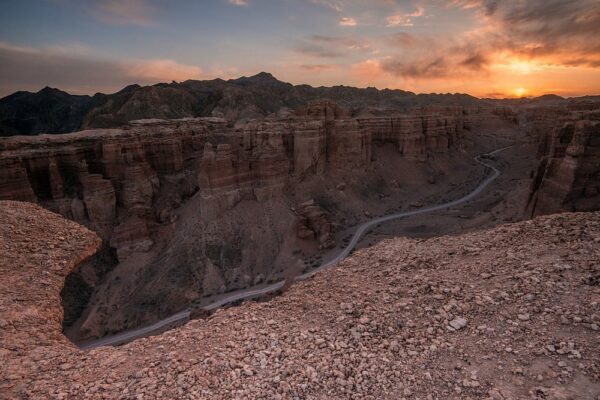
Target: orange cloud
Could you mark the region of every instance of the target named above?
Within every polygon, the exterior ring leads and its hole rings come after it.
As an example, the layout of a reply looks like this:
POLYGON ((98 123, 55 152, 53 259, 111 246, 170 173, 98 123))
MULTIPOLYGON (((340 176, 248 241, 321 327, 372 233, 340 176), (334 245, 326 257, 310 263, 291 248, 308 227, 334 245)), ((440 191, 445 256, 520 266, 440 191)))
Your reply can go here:
POLYGON ((391 15, 386 18, 387 23, 387 27, 402 26, 414 26, 413 18, 420 17, 425 15, 425 11, 423 7, 418 7, 415 11, 411 13, 401 14, 397 14, 391 15))
POLYGON ((382 67, 382 61, 377 59, 368 59, 353 65, 352 64, 350 72, 356 85, 361 86, 369 86, 383 88, 387 87, 390 88, 395 88, 394 77, 385 71, 382 67))
POLYGON ((327 71, 335 69, 337 69, 339 66, 335 64, 303 64, 299 66, 302 69, 308 71, 320 72, 327 71))
POLYGON ((342 17, 339 21, 339 25, 342 26, 344 26, 353 27, 357 25, 357 20, 351 17, 342 17))
MULTIPOLYGON (((175 80, 200 79, 206 76, 199 67, 183 64, 167 59, 145 60, 119 60, 99 58, 93 55, 93 48, 85 51, 66 51, 71 47, 65 46, 53 46, 49 48, 24 48, 0 42, 0 97, 18 90, 32 90, 36 91, 45 86, 53 86, 77 94, 92 94, 98 92, 113 92, 133 83, 150 84, 175 80)), ((210 70, 210 77, 217 73, 221 75, 226 71, 210 70)))
POLYGON ((381 76, 383 72, 381 66, 381 61, 374 59, 369 59, 362 62, 355 64, 352 68, 356 75, 366 78, 373 78, 381 76))
POLYGON ((127 72, 132 78, 139 79, 143 81, 153 81, 160 82, 176 80, 177 81, 181 81, 191 79, 199 79, 203 76, 203 72, 199 67, 190 65, 180 64, 172 60, 164 59, 143 61, 133 63, 125 67, 127 72))

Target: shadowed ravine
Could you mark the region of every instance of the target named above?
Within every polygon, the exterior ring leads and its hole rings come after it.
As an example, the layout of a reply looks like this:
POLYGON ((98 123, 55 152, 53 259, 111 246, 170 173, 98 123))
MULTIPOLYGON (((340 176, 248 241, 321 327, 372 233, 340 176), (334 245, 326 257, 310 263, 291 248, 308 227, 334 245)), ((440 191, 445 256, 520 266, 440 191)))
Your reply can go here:
MULTIPOLYGON (((475 161, 492 171, 473 191, 458 199, 445 203, 408 211, 396 213, 372 219, 358 226, 347 246, 335 257, 309 272, 296 276, 293 281, 304 280, 323 270, 334 266, 346 258, 351 253, 368 230, 378 224, 398 219, 447 209, 467 202, 477 197, 494 181, 502 174, 498 169, 482 160, 483 156, 491 156, 499 153, 511 147, 507 146, 482 155, 476 156, 475 161)), ((83 349, 90 349, 103 346, 112 346, 124 344, 133 340, 161 332, 185 322, 189 320, 191 313, 191 309, 186 309, 169 317, 145 327, 124 332, 92 341, 86 342, 79 346, 83 349)), ((250 288, 233 293, 221 299, 201 307, 201 309, 209 312, 237 301, 250 299, 273 293, 283 288, 287 281, 283 280, 267 286, 250 288)))

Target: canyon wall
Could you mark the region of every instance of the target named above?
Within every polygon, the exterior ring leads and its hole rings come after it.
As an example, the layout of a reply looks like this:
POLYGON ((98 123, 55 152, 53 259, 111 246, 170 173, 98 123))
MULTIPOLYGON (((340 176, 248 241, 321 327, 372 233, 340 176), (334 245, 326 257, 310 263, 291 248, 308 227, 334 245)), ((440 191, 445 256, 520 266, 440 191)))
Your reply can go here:
POLYGON ((97 288, 79 326, 84 336, 99 336, 156 319, 186 307, 196 299, 259 283, 288 268, 306 268, 292 255, 300 248, 314 249, 334 247, 333 234, 335 227, 319 204, 293 207, 313 197, 297 191, 297 186, 336 174, 368 174, 372 161, 373 143, 391 143, 400 158, 421 163, 468 144, 468 132, 490 114, 490 110, 457 108, 417 109, 408 114, 355 119, 331 101, 316 101, 283 118, 270 118, 233 126, 218 118, 135 121, 120 129, 93 130, 60 135, 0 139, 0 198, 36 202, 92 229, 104 239, 104 254, 115 254, 115 265, 99 268, 99 261, 82 267, 82 280, 97 288))
POLYGON ((172 222, 173 211, 198 190, 207 203, 215 203, 214 215, 242 200, 265 201, 282 192, 291 182, 322 174, 331 169, 366 168, 371 160, 372 141, 393 142, 401 156, 417 160, 423 160, 459 144, 464 133, 466 115, 459 109, 385 117, 352 119, 332 102, 315 102, 285 120, 251 122, 234 128, 217 119, 189 119, 170 121, 142 121, 120 129, 86 131, 58 136, 18 137, 3 139, 0 143, 0 198, 35 202, 94 229, 125 257, 135 242, 150 243, 147 232, 153 225, 172 222))
POLYGON ((528 206, 528 213, 532 216, 564 211, 588 211, 600 209, 600 113, 592 113, 576 114, 572 116, 573 120, 568 122, 561 126, 545 132, 544 138, 540 142, 540 148, 539 152, 542 156, 532 184, 530 200, 528 206))

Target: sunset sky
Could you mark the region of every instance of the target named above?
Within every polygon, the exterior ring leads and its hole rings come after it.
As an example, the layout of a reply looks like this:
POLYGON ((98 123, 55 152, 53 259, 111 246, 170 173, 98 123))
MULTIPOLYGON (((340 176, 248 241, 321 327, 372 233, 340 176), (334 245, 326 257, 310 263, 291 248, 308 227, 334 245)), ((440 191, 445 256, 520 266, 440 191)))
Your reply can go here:
POLYGON ((265 71, 293 84, 370 86, 396 88, 418 92, 463 92, 482 97, 507 97, 534 96, 550 93, 566 96, 600 94, 600 0, 241 0, 0 0, 0 97, 18 90, 36 91, 47 85, 77 94, 112 93, 131 83, 147 84, 194 79, 232 78, 265 71))

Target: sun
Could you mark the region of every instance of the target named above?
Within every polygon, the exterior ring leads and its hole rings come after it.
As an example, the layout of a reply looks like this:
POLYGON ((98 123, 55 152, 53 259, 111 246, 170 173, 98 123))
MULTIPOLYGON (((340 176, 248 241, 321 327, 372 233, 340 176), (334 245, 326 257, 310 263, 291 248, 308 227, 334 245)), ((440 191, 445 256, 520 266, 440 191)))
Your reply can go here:
POLYGON ((528 91, 527 89, 522 87, 518 87, 513 90, 513 93, 518 97, 522 97, 526 95, 528 91))

